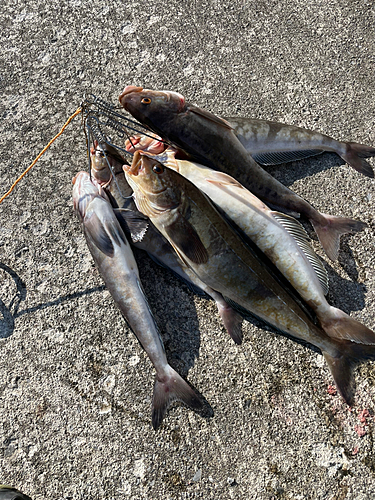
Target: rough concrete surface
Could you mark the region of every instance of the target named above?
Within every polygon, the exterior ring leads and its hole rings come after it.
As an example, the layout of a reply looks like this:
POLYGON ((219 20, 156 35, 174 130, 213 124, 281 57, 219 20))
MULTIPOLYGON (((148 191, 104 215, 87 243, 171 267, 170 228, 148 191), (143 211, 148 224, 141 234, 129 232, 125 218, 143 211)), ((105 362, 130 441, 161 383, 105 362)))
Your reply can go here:
MULTIPOLYGON (((375 427, 375 365, 369 362, 358 368, 356 405, 350 410, 331 389, 332 378, 321 354, 265 329, 261 323, 245 322, 243 346, 234 345, 221 324, 213 302, 197 297, 167 272, 154 265, 144 254, 138 254, 142 279, 161 330, 169 361, 207 400, 207 410, 200 414, 174 403, 157 433, 151 428, 152 365, 119 314, 94 267, 72 207, 71 179, 78 170, 86 169, 86 149, 80 121, 78 117, 0 207, 0 482, 14 485, 35 499, 261 499, 291 499, 364 500, 375 495, 374 431, 375 427)), ((375 8, 372 0, 274 0, 177 2, 52 0, 4 1, 1 6, 0 141, 2 192, 6 191, 79 105, 85 93, 91 92, 115 103, 126 84, 179 91, 192 102, 222 116, 253 116, 308 127, 341 139, 375 145, 375 8)), ((375 329, 375 257, 374 228, 375 182, 357 173, 334 155, 327 155, 270 169, 276 177, 324 212, 361 219, 370 225, 364 232, 343 238, 338 264, 327 261, 316 239, 313 246, 327 263, 331 281, 330 302, 375 329)))

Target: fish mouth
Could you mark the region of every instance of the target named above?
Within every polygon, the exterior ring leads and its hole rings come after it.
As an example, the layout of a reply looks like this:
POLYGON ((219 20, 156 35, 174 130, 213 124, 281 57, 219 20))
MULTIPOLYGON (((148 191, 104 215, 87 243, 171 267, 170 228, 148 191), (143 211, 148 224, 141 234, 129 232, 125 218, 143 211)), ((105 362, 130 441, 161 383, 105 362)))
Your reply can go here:
POLYGON ((121 94, 120 93, 119 100, 122 105, 122 100, 126 95, 131 93, 134 92, 139 92, 143 91, 143 87, 139 87, 132 85, 128 85, 128 87, 127 85, 121 94))

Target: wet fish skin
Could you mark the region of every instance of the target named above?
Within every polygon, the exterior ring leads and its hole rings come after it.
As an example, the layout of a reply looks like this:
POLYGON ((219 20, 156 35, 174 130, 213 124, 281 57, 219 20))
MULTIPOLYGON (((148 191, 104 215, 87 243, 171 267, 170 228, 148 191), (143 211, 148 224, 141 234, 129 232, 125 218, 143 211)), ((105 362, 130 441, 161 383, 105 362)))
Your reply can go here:
POLYGON ((233 126, 233 131, 241 143, 257 162, 266 165, 279 164, 316 155, 325 152, 332 152, 337 154, 347 163, 359 172, 371 178, 374 176, 373 168, 363 159, 375 156, 375 148, 352 142, 341 142, 316 131, 272 121, 234 117, 225 119, 233 126))
POLYGON ((125 229, 130 231, 135 241, 132 242, 133 246, 147 252, 154 261, 170 270, 186 283, 188 287, 201 290, 215 301, 219 315, 228 333, 236 344, 242 344, 242 316, 230 307, 221 295, 201 281, 179 257, 165 238, 153 225, 148 219, 138 222, 142 216, 138 210, 132 197, 126 199, 122 196, 131 196, 132 190, 126 180, 122 167, 125 160, 121 161, 113 157, 109 150, 107 157, 116 176, 117 183, 110 180, 110 171, 106 161, 101 152, 96 149, 97 143, 91 151, 91 165, 93 177, 101 184, 106 185, 105 191, 109 194, 112 205, 120 209, 117 213, 117 218, 125 229))
POLYGON ((276 328, 288 334, 315 345, 320 348, 329 366, 339 391, 348 404, 353 403, 354 391, 354 381, 352 373, 355 366, 367 359, 375 359, 375 346, 355 343, 348 340, 331 338, 322 330, 311 322, 295 300, 276 281, 221 217, 205 195, 189 181, 176 172, 165 167, 155 160, 136 152, 131 166, 124 167, 128 181, 134 191, 135 200, 140 211, 149 217, 155 225, 170 242, 183 260, 189 265, 202 281, 276 328))
POLYGON ((202 165, 184 160, 176 160, 174 150, 166 150, 160 157, 164 159, 163 164, 177 171, 201 190, 238 226, 272 262, 287 279, 294 288, 314 311, 323 329, 330 337, 338 339, 345 339, 367 344, 375 344, 375 336, 374 332, 339 309, 332 306, 325 299, 322 283, 328 293, 328 279, 326 271, 308 243, 308 238, 302 226, 294 219, 288 216, 269 210, 267 206, 234 179, 226 174, 211 169, 202 165), (317 276, 316 269, 320 273, 321 279, 317 276), (296 237, 289 233, 286 226, 296 237), (314 262, 314 268, 310 262, 314 262))
POLYGON ((155 430, 159 427, 170 403, 177 399, 183 401, 187 406, 197 409, 202 408, 202 403, 199 397, 168 363, 160 335, 143 291, 139 276, 137 265, 130 247, 107 198, 100 185, 93 183, 86 172, 81 172, 74 178, 73 201, 75 210, 81 221, 88 246, 99 272, 118 307, 152 362, 155 368, 156 372, 152 405, 152 424, 155 430))
POLYGON ((336 217, 318 212, 311 205, 275 179, 257 164, 235 135, 232 126, 225 120, 186 102, 182 95, 173 92, 145 90, 131 86, 125 88, 119 99, 122 106, 139 121, 149 127, 162 138, 168 140, 172 146, 189 155, 191 159, 214 169, 218 169, 236 178, 240 178, 243 171, 247 173, 246 187, 269 206, 293 216, 302 214, 310 220, 325 251, 331 260, 337 260, 338 256, 340 235, 350 232, 358 232, 368 225, 348 218, 336 217))

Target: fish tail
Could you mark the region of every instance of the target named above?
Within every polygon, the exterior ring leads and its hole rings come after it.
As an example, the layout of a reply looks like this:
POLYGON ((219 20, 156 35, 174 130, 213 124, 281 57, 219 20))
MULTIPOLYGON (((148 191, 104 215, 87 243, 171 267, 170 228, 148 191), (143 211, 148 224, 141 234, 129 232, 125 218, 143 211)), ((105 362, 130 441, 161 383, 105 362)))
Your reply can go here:
POLYGON ((242 323, 243 319, 242 316, 231 307, 227 304, 224 305, 220 303, 216 302, 217 304, 219 314, 222 320, 224 325, 233 341, 238 345, 242 344, 243 335, 242 332, 242 323))
POLYGON ((329 318, 323 320, 320 318, 321 325, 325 332, 332 338, 340 340, 348 340, 355 343, 371 345, 375 345, 375 332, 370 329, 355 319, 351 317, 339 309, 330 306, 330 311, 329 318))
POLYGON ((375 360, 375 346, 359 344, 347 341, 344 341, 338 345, 337 354, 333 356, 325 351, 322 352, 333 376, 337 389, 345 401, 349 406, 353 405, 355 390, 355 382, 353 374, 356 367, 367 360, 375 360))
POLYGON ((340 155, 344 160, 356 170, 366 176, 373 178, 374 176, 374 172, 372 168, 363 158, 375 157, 375 148, 356 143, 346 143, 346 152, 340 155))
POLYGON ((155 430, 159 427, 169 406, 173 401, 177 400, 181 401, 191 408, 196 409, 202 408, 203 404, 199 396, 175 370, 169 365, 162 378, 157 376, 155 381, 152 405, 152 425, 155 430))
POLYGON ((366 223, 352 219, 328 215, 329 214, 319 214, 324 217, 314 220, 310 219, 319 240, 329 258, 333 261, 337 261, 341 235, 348 233, 358 232, 364 229, 367 225, 366 223))

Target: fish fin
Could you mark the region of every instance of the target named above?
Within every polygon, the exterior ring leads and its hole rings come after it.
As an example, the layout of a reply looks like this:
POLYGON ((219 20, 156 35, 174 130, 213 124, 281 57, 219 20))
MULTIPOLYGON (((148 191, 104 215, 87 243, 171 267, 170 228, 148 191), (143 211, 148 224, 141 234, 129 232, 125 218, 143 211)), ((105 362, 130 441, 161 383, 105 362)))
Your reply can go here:
POLYGON ((347 233, 358 232, 364 229, 367 225, 366 223, 352 219, 328 215, 329 214, 322 214, 325 219, 325 224, 318 223, 318 222, 311 219, 310 220, 319 239, 328 257, 333 261, 337 260, 340 242, 340 236, 347 233))
POLYGON ((239 187, 240 188, 245 189, 237 180, 225 173, 211 170, 213 171, 210 171, 210 177, 205 179, 208 182, 215 185, 224 186, 228 185, 233 186, 239 187))
POLYGON ((332 307, 330 317, 325 321, 320 320, 321 325, 325 332, 332 338, 343 340, 349 340, 355 343, 371 345, 375 345, 375 332, 348 315, 339 309, 332 307))
POLYGON ((364 175, 374 179, 374 172, 372 168, 363 158, 375 157, 375 148, 355 143, 346 143, 346 152, 340 155, 342 159, 356 170, 364 175))
POLYGON ((304 228, 298 221, 291 217, 282 213, 273 211, 272 215, 285 229, 294 239, 310 263, 320 283, 324 296, 329 292, 329 280, 327 271, 322 262, 309 244, 309 238, 304 228))
POLYGON ((206 110, 195 106, 190 104, 187 111, 192 112, 219 125, 231 130, 233 129, 232 125, 226 120, 217 116, 206 110))
POLYGON ((146 233, 149 226, 149 219, 142 214, 128 209, 118 208, 113 210, 117 217, 122 219, 125 223, 128 230, 130 234, 132 242, 135 243, 142 241, 146 233))
POLYGON ((242 323, 243 319, 241 315, 237 312, 228 304, 224 305, 216 301, 217 306, 219 314, 228 333, 233 340, 237 345, 241 345, 243 337, 242 330, 242 323))
POLYGON ((176 221, 172 224, 164 227, 165 232, 171 240, 173 247, 178 250, 178 254, 185 256, 191 261, 197 264, 207 263, 208 259, 208 253, 197 233, 191 224, 181 215, 180 215, 176 221))
POLYGON ((173 401, 177 400, 181 401, 189 407, 193 409, 200 409, 203 407, 203 403, 198 395, 187 383, 172 367, 168 366, 168 371, 163 378, 156 377, 152 403, 152 425, 155 430, 159 427, 169 406, 173 401))
POLYGON ((267 152, 257 153, 251 154, 252 158, 258 163, 262 165, 276 165, 290 162, 299 160, 318 155, 323 153, 325 151, 319 150, 298 150, 296 151, 283 151, 267 152))
POLYGON ((337 389, 345 401, 351 407, 354 399, 355 385, 353 374, 355 367, 367 360, 375 360, 375 346, 371 345, 365 345, 347 341, 342 341, 338 346, 338 352, 337 356, 333 356, 324 351, 323 352, 324 357, 329 367, 335 382, 337 389))
POLYGON ((102 222, 98 216, 94 213, 90 213, 88 217, 86 216, 84 220, 84 227, 86 235, 90 238, 99 249, 103 253, 108 256, 113 257, 114 253, 114 246, 112 241, 102 222))

